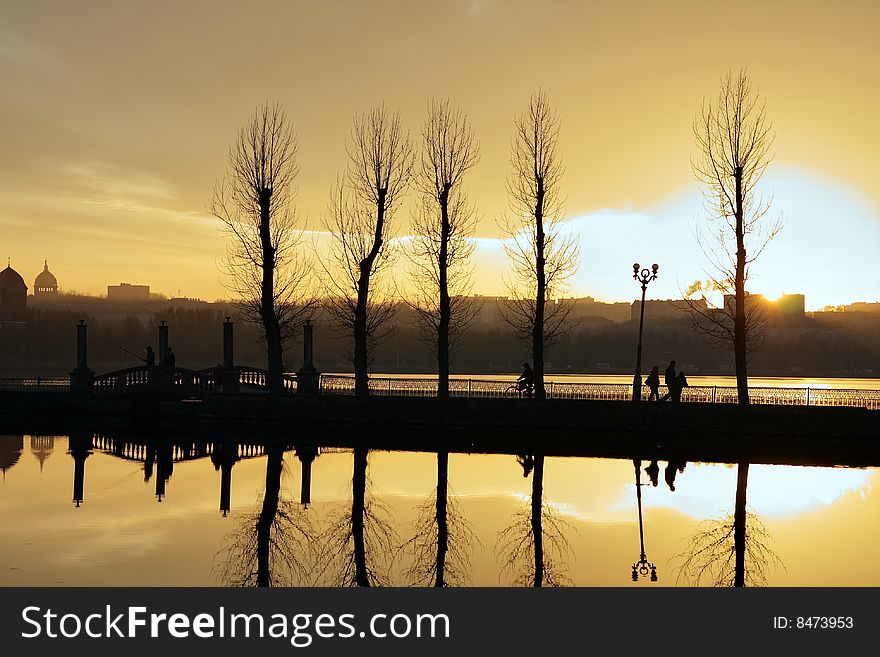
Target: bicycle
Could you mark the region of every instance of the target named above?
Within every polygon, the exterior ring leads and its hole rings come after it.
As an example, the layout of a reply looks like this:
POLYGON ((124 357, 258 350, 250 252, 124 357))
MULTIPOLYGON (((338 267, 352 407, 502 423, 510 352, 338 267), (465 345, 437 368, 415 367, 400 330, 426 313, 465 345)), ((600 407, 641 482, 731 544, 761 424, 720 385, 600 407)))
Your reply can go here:
POLYGON ((524 386, 520 383, 513 383, 504 390, 504 398, 531 398, 533 393, 534 385, 526 385, 524 386))

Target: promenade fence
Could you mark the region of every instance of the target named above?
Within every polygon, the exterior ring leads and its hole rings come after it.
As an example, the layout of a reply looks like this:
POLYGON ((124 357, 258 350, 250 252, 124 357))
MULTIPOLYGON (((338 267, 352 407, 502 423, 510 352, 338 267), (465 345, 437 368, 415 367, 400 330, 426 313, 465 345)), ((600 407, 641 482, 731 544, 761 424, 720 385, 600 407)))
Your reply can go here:
MULTIPOLYGON (((880 410, 880 390, 776 387, 749 387, 750 404, 857 407, 880 410)), ((633 387, 629 384, 607 383, 548 382, 545 386, 546 398, 551 399, 625 401, 631 400, 633 387)), ((382 396, 432 397, 437 395, 437 383, 436 379, 377 377, 369 380, 370 395, 382 396)), ((521 397, 523 393, 517 391, 513 381, 456 378, 449 381, 450 397, 481 398, 521 397)), ((735 404, 739 401, 736 387, 716 386, 692 386, 684 388, 681 398, 682 403, 712 403, 735 404)), ((326 394, 354 395, 354 376, 321 375, 321 392, 326 394)), ((648 401, 649 389, 643 386, 642 399, 648 401)), ((660 387, 661 396, 666 394, 665 386, 660 387)))

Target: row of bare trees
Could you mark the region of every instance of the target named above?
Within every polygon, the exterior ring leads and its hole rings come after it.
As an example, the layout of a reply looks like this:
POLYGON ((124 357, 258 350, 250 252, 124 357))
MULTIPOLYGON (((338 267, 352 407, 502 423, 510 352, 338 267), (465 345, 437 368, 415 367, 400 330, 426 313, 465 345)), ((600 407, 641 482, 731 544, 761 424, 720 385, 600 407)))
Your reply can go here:
MULTIPOLYGON (((261 326, 267 346, 267 366, 271 391, 282 391, 283 345, 303 318, 316 307, 321 296, 336 332, 352 340, 356 395, 367 395, 371 350, 386 336, 399 293, 390 271, 401 246, 394 241, 394 224, 405 194, 413 188, 419 196, 412 222, 415 234, 405 250, 415 288, 408 301, 416 310, 423 336, 438 360, 439 397, 447 397, 450 365, 456 344, 479 308, 467 300, 474 276, 471 264, 478 213, 465 192, 465 176, 479 162, 479 145, 466 114, 445 100, 430 101, 418 156, 398 114, 381 105, 355 117, 347 146, 348 164, 333 188, 323 225, 331 240, 327 258, 307 254, 294 208, 297 146, 294 130, 279 104, 264 104, 249 120, 230 149, 227 177, 216 185, 209 209, 230 237, 225 266, 231 290, 240 298, 247 318, 261 326), (317 260, 323 275, 319 290, 310 277, 317 260)), ((578 252, 573 238, 560 239, 562 162, 558 151, 559 119, 543 91, 532 96, 527 111, 516 119, 508 184, 512 214, 501 219, 514 272, 507 285, 514 303, 507 319, 532 352, 538 397, 543 397, 544 350, 561 331, 567 311, 565 304, 548 305, 575 271, 578 252)))
MULTIPOLYGON (((279 104, 266 103, 250 118, 229 151, 227 177, 216 185, 208 210, 220 220, 229 240, 225 266, 230 289, 240 299, 246 317, 261 326, 266 343, 270 390, 282 392, 283 346, 304 318, 322 302, 338 334, 351 340, 357 395, 367 395, 372 349, 389 334, 391 317, 401 291, 393 280, 392 265, 402 249, 408 258, 414 289, 406 293, 418 315, 423 337, 437 357, 438 396, 447 397, 450 365, 457 343, 479 308, 467 299, 473 282, 472 257, 478 212, 467 196, 466 175, 480 161, 479 145, 466 114, 445 100, 432 100, 416 150, 397 113, 382 105, 355 116, 347 145, 348 164, 333 187, 323 225, 331 240, 327 254, 304 248, 304 233, 295 211, 296 133, 279 104), (411 223, 415 234, 403 247, 396 238, 395 220, 410 189, 418 195, 411 223), (314 271, 324 274, 316 285, 314 271)), ((708 288, 730 294, 733 301, 714 311, 692 302, 687 308, 697 328, 712 339, 733 347, 740 403, 748 404, 747 353, 759 336, 758 304, 748 304, 746 286, 749 266, 780 227, 764 220, 770 204, 757 196, 756 187, 769 162, 773 136, 764 105, 744 71, 724 77, 717 102, 705 102, 693 126, 700 155, 692 164, 705 192, 708 232, 697 233, 712 268, 708 288)), ((536 398, 543 399, 545 352, 566 329, 571 305, 559 299, 574 274, 580 258, 577 239, 564 231, 562 185, 564 169, 559 146, 560 118, 543 91, 538 91, 515 121, 507 186, 510 208, 498 219, 511 269, 505 280, 510 301, 503 315, 531 356, 536 398)), ((705 291, 702 286, 693 286, 689 293, 705 291)))

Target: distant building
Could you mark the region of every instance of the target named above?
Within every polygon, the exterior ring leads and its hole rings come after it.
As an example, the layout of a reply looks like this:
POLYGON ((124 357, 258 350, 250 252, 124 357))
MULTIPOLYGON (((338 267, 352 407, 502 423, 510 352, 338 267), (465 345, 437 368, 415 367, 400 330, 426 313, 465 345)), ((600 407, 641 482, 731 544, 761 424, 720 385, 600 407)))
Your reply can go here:
POLYGON ((855 302, 848 305, 843 309, 847 312, 880 312, 880 302, 855 302))
POLYGON ((476 323, 480 325, 489 325, 496 326, 502 321, 501 310, 501 306, 508 304, 508 298, 501 296, 489 296, 475 295, 469 299, 472 303, 477 304, 477 309, 475 317, 476 323))
MULTIPOLYGON (((688 302, 703 312, 707 310, 706 300, 701 298, 688 301, 682 300, 645 300, 645 314, 646 322, 674 322, 683 320, 687 318, 688 302)), ((637 300, 631 303, 631 321, 638 322, 640 318, 641 308, 641 301, 637 300)))
POLYGON ((805 295, 801 294, 783 294, 775 303, 777 310, 780 314, 791 316, 803 316, 805 312, 805 295))
POLYGON ((150 297, 150 289, 149 285, 134 285, 127 283, 121 283, 118 285, 110 285, 107 289, 107 295, 108 301, 115 302, 148 302, 150 297))
POLYGON ((37 296, 57 294, 58 288, 57 278, 49 271, 47 261, 44 261, 44 269, 36 278, 34 284, 34 295, 37 296))
POLYGON ((26 318, 27 296, 27 287, 21 275, 9 266, 0 272, 0 322, 24 322, 26 318))
POLYGON ((586 318, 603 318, 615 322, 625 322, 631 317, 630 304, 623 302, 605 303, 588 296, 588 297, 568 299, 563 300, 571 303, 572 305, 569 317, 572 320, 578 320, 586 318))
MULTIPOLYGON (((772 304, 761 294, 754 294, 746 292, 745 303, 746 312, 753 310, 756 306, 763 307, 764 312, 772 308, 772 304)), ((732 317, 735 313, 736 304, 734 294, 724 294, 723 299, 723 306, 726 313, 732 317)))
POLYGON ((6 269, 0 272, 0 356, 17 361, 24 359, 27 330, 27 287, 22 277, 8 265, 6 269))

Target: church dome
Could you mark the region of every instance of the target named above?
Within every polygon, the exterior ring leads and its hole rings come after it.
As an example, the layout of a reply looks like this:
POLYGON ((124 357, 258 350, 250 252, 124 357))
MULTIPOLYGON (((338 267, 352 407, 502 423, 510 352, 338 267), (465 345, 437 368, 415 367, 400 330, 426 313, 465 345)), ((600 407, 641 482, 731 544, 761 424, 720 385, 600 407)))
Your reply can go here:
POLYGON ((4 270, 0 271, 0 291, 7 292, 18 292, 23 290, 26 291, 27 287, 22 276, 8 265, 4 270))
POLYGON ((5 478, 6 471, 15 465, 20 459, 23 449, 23 436, 17 435, 0 435, 0 470, 5 478))
POLYGON ((56 277, 48 270, 47 261, 44 261, 44 269, 36 278, 34 284, 34 294, 57 292, 58 286, 56 277))

